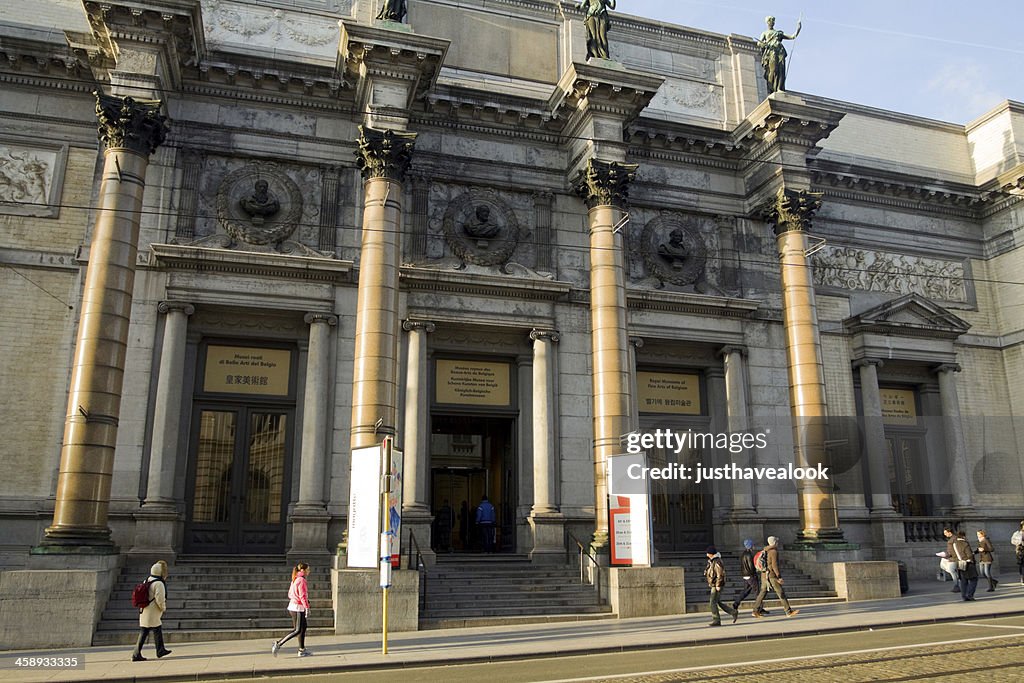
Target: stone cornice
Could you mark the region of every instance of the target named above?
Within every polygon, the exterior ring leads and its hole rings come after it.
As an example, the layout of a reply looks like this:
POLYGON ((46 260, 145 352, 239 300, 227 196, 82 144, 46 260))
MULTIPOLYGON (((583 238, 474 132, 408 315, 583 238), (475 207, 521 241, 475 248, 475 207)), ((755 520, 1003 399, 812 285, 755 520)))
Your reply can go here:
POLYGON ((553 116, 565 116, 571 119, 587 111, 604 113, 616 117, 625 125, 637 117, 650 101, 664 82, 664 77, 644 74, 585 63, 575 62, 568 67, 560 79, 548 103, 548 108, 553 116))
POLYGON ((954 340, 970 330, 971 325, 945 308, 918 294, 908 294, 847 318, 842 323, 845 330, 853 334, 870 333, 908 337, 931 338, 954 340))
POLYGON ((760 307, 760 302, 754 300, 687 293, 644 289, 628 289, 627 294, 627 304, 630 309, 662 311, 734 318, 749 318, 760 307))
POLYGON ((87 91, 95 87, 86 81, 92 80, 92 68, 103 61, 102 54, 89 36, 79 36, 69 31, 63 35, 53 32, 46 34, 31 32, 25 35, 4 34, 0 46, 0 77, 12 78, 6 74, 20 74, 27 84, 49 87, 55 84, 62 89, 87 91), (52 40, 57 35, 65 39, 58 41, 52 40))
MULTIPOLYGON (((166 270, 188 270, 210 273, 278 277, 290 279, 329 282, 349 282, 354 263, 346 260, 289 255, 283 255, 168 244, 151 244, 149 250, 148 267, 166 270)), ((144 254, 140 254, 140 260, 144 260, 144 254)))
POLYGON ((205 56, 206 50, 202 21, 200 0, 147 0, 143 2, 120 0, 86 0, 84 6, 96 46, 107 60, 116 64, 119 53, 118 45, 121 41, 151 45, 159 48, 164 55, 165 65, 171 80, 165 87, 180 88, 182 81, 182 66, 197 66, 205 56))
POLYGON ((552 280, 516 278, 476 274, 461 273, 457 271, 431 269, 405 266, 401 269, 400 280, 404 289, 509 298, 546 301, 562 301, 566 300, 572 287, 570 283, 552 280))
POLYGON ((405 109, 409 110, 415 100, 423 97, 433 88, 450 45, 450 41, 416 34, 410 31, 389 30, 377 25, 369 26, 343 21, 339 23, 341 34, 336 70, 357 84, 356 102, 366 106, 370 98, 367 90, 373 77, 383 77, 393 81, 404 81, 409 83, 405 109))
MULTIPOLYGON (((187 70, 188 82, 183 88, 185 92, 209 96, 219 96, 300 107, 335 108, 341 106, 335 103, 351 87, 332 67, 234 54, 228 55, 218 53, 187 70)), ((346 102, 345 107, 350 108, 351 104, 346 102)))

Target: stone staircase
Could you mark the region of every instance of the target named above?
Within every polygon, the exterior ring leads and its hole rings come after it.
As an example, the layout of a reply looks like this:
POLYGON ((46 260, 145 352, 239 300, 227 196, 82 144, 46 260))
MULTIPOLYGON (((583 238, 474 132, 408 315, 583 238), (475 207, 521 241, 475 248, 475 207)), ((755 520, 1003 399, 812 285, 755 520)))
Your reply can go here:
MULTIPOLYGON (((703 574, 707 563, 707 555, 699 551, 685 552, 659 553, 658 566, 683 566, 685 571, 685 587, 687 612, 708 612, 709 591, 703 574)), ((828 603, 843 602, 835 593, 805 574, 801 573, 795 566, 787 562, 783 551, 780 555, 781 570, 787 597, 793 606, 828 603)), ((722 552, 727 578, 722 594, 723 601, 730 604, 743 588, 744 584, 741 573, 740 552, 722 552)), ((782 607, 772 591, 766 596, 765 607, 770 610, 774 607, 782 607)), ((756 594, 751 594, 740 607, 747 612, 751 610, 756 594)))
POLYGON ((430 629, 560 621, 576 621, 611 617, 611 606, 598 603, 596 590, 592 585, 580 583, 579 569, 566 566, 538 566, 531 564, 525 555, 473 555, 439 556, 436 564, 427 570, 425 580, 426 595, 420 614, 420 629, 430 629))
MULTIPOLYGON (((171 567, 167 583, 168 607, 163 620, 164 635, 169 647, 176 643, 202 641, 265 638, 269 642, 291 631, 291 620, 286 611, 291 567, 282 557, 257 557, 193 556, 178 559, 171 567)), ((134 643, 138 634, 138 610, 131 605, 131 588, 148 576, 151 562, 142 564, 129 560, 115 584, 93 640, 93 645, 105 645, 134 643)), ((311 566, 308 584, 312 614, 307 635, 333 634, 334 626, 329 567, 311 566)))

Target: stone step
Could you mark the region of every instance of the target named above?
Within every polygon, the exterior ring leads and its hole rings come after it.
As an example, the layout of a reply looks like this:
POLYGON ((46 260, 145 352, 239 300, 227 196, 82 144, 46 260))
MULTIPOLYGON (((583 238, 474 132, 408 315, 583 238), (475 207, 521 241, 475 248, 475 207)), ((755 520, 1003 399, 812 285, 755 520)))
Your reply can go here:
MULTIPOLYGON (((169 601, 167 614, 174 616, 188 617, 197 617, 207 614, 217 614, 235 612, 251 615, 257 612, 280 611, 286 611, 288 602, 280 603, 274 607, 272 603, 256 601, 232 602, 203 602, 199 601, 189 602, 181 601, 177 602, 169 601)), ((138 610, 126 602, 122 604, 118 603, 109 603, 103 612, 103 619, 109 618, 121 618, 126 614, 133 614, 138 617, 138 610)), ((331 599, 310 601, 312 610, 331 610, 333 607, 331 599)))
MULTIPOLYGON (((834 595, 830 596, 798 597, 791 597, 787 592, 787 597, 791 606, 795 608, 827 604, 843 603, 845 600, 834 595)), ((784 615, 781 602, 776 599, 766 599, 763 603, 763 607, 773 612, 771 616, 784 615)), ((695 613, 710 612, 707 595, 705 601, 695 604, 687 603, 687 613, 695 613)), ((741 603, 740 610, 741 619, 750 617, 753 605, 755 601, 749 598, 741 603)), ((727 604, 731 604, 731 600, 722 600, 727 604)))
POLYGON ((529 586, 499 585, 492 590, 484 591, 476 590, 472 587, 444 585, 432 585, 428 583, 426 593, 430 596, 442 596, 456 598, 465 596, 508 595, 520 595, 545 599, 549 597, 561 595, 586 594, 595 592, 595 588, 588 584, 529 586))
MULTIPOLYGON (((267 628, 255 629, 245 628, 173 630, 164 629, 165 644, 172 649, 175 644, 210 641, 266 639, 268 655, 272 643, 290 631, 290 625, 283 629, 279 628, 267 628)), ((94 646, 135 644, 138 636, 138 628, 133 631, 99 631, 94 637, 93 642, 94 646)), ((325 628, 311 628, 307 630, 307 637, 333 635, 334 627, 325 628)), ((296 640, 292 639, 281 652, 281 657, 295 655, 294 650, 289 649, 296 640)), ((152 637, 147 643, 147 650, 152 647, 152 637)), ((149 656, 149 652, 144 652, 144 656, 149 656)))
MULTIPOLYGON (((467 619, 518 616, 549 616, 566 612, 562 610, 554 610, 547 606, 524 606, 503 608, 499 611, 482 608, 478 609, 469 608, 465 609, 445 609, 431 610, 424 620, 463 618, 467 619)), ((572 614, 601 614, 611 612, 611 607, 607 605, 586 605, 572 608, 572 614)))
MULTIPOLYGON (((285 617, 241 618, 222 618, 206 617, 182 619, 176 618, 167 618, 163 620, 164 631, 170 631, 214 629, 219 630, 236 630, 252 628, 283 629, 285 633, 293 627, 290 617, 285 617)), ((132 618, 104 620, 97 628, 98 631, 138 631, 138 616, 132 618)), ((333 614, 327 614, 319 616, 315 614, 310 621, 311 626, 317 628, 328 628, 333 626, 334 622, 333 614)))
MULTIPOLYGON (((282 582, 276 579, 264 581, 252 579, 234 581, 214 582, 197 579, 193 581, 167 581, 166 588, 168 593, 198 591, 219 591, 225 594, 233 594, 253 590, 275 590, 286 595, 290 585, 289 581, 282 582)), ((114 585, 113 592, 125 592, 130 594, 137 582, 128 582, 118 581, 114 585)), ((308 591, 329 590, 330 582, 309 582, 307 585, 308 591)))
POLYGON ((560 623, 605 620, 618 618, 611 611, 611 607, 607 607, 607 612, 582 614, 576 613, 541 615, 513 616, 479 617, 453 617, 420 619, 419 624, 420 630, 428 630, 458 628, 479 628, 495 626, 522 625, 545 623, 560 623))
POLYGON ((577 608, 597 605, 596 594, 576 599, 571 598, 539 600, 523 600, 519 598, 514 598, 502 600, 490 600, 470 599, 450 601, 427 601, 425 612, 431 615, 450 610, 461 611, 467 613, 494 613, 521 608, 534 608, 551 610, 557 607, 557 612, 570 612, 577 608))

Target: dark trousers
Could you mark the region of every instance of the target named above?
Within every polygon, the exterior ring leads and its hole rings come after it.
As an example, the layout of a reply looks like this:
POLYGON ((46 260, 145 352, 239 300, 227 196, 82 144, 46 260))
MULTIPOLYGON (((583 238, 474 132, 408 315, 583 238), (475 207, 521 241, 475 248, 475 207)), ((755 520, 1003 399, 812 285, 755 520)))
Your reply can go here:
POLYGON ((733 600, 733 607, 738 608, 741 602, 746 599, 749 595, 758 593, 760 588, 758 578, 755 576, 752 576, 744 578, 744 587, 741 593, 733 600))
POLYGON ((973 599, 978 583, 978 578, 976 575, 971 578, 962 577, 961 583, 962 591, 961 595, 963 600, 973 599))
POLYGON ((481 536, 483 551, 489 553, 493 552, 495 547, 495 525, 492 523, 481 523, 479 526, 481 536))
POLYGON ((298 637, 299 649, 305 649, 304 639, 307 628, 307 620, 305 612, 295 612, 289 611, 293 621, 293 630, 288 634, 277 642, 280 647, 292 638, 298 637))
POLYGON ((719 608, 734 616, 738 611, 734 608, 725 603, 721 602, 720 592, 721 588, 711 588, 709 604, 713 619, 713 623, 720 623, 720 615, 719 608))
POLYGON ((162 627, 157 627, 141 627, 140 633, 136 645, 133 656, 138 657, 142 657, 142 649, 148 638, 150 631, 154 636, 154 644, 158 655, 166 651, 162 631, 162 627))
POLYGON ((757 614, 761 611, 763 602, 769 589, 773 590, 779 598, 787 614, 792 611, 784 590, 781 584, 777 584, 777 579, 775 579, 766 573, 761 575, 761 586, 752 611, 757 614))

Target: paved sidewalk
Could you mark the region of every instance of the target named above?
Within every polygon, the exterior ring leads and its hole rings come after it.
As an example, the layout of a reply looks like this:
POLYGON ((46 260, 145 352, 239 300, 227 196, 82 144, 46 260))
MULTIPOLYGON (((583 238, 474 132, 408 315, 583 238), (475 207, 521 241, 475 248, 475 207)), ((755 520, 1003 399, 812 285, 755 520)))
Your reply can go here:
POLYGON ((31 682, 44 681, 207 680, 221 678, 255 678, 263 676, 476 662, 617 651, 675 645, 694 645, 879 628, 1024 613, 1024 586, 1004 583, 994 594, 979 592, 977 602, 964 602, 949 590, 948 583, 927 593, 921 592, 900 599, 801 607, 799 615, 786 619, 777 609, 770 618, 754 619, 746 611, 734 626, 726 616, 722 628, 707 628, 709 614, 693 614, 685 616, 505 626, 471 629, 455 629, 391 634, 388 655, 381 655, 380 635, 310 637, 306 644, 315 656, 297 659, 294 640, 285 646, 277 659, 270 655, 270 641, 249 640, 175 644, 173 632, 165 634, 173 654, 159 661, 153 658, 152 642, 147 645, 145 662, 131 662, 129 646, 108 646, 73 650, 0 652, 4 669, 0 676, 7 679, 15 656, 85 656, 85 670, 18 670, 10 680, 31 682))

